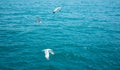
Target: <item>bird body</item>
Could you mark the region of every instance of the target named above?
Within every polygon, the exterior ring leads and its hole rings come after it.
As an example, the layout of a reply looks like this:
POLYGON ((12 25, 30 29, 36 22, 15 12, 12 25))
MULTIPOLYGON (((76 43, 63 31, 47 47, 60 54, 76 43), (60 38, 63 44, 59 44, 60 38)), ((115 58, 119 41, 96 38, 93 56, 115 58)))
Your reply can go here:
POLYGON ((55 55, 54 54, 54 53, 52 49, 45 49, 41 51, 44 51, 45 55, 45 57, 48 61, 49 59, 49 54, 55 55))

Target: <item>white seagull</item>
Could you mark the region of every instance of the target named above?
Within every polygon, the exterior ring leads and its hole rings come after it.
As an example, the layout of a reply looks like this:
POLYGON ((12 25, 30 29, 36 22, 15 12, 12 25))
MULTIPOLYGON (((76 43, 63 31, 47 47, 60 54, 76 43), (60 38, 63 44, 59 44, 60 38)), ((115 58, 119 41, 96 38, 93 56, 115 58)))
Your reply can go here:
POLYGON ((49 54, 50 52, 53 56, 54 54, 54 53, 52 49, 45 49, 41 51, 44 51, 45 55, 45 57, 48 61, 49 59, 49 54))
POLYGON ((60 7, 56 7, 53 11, 53 13, 60 11, 62 8, 60 7))

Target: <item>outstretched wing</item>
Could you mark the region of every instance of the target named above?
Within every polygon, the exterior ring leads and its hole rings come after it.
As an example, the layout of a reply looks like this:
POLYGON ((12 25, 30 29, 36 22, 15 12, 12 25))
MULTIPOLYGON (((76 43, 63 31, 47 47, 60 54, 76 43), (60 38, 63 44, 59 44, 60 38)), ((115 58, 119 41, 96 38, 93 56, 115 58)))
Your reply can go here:
POLYGON ((54 55, 53 49, 52 51, 50 48, 49 53, 52 53, 50 54, 54 55))

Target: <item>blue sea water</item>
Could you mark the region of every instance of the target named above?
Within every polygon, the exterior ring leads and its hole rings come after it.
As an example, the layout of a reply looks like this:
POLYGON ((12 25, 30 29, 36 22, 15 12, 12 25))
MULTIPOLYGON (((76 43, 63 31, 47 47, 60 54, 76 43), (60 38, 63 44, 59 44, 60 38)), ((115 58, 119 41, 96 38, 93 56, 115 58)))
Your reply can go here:
POLYGON ((0 70, 120 70, 120 0, 0 0, 0 70), (48 48, 52 48, 55 53, 55 55, 50 55, 50 60, 46 60, 44 56, 44 52, 42 52, 42 50, 48 48), (52 12, 55 7, 60 7, 58 6, 63 7, 61 11, 54 14, 52 12), (36 23, 36 17, 40 17, 42 22, 41 24, 36 23))

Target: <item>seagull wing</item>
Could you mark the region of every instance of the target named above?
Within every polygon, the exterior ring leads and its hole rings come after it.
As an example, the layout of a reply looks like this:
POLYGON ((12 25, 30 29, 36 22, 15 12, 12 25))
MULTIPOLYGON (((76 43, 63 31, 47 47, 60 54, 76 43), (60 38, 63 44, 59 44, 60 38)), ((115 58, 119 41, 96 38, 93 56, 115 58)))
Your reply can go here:
POLYGON ((54 54, 53 50, 49 50, 49 54, 50 52, 53 56, 54 54))
POLYGON ((45 50, 45 57, 48 61, 49 59, 49 54, 48 50, 45 50))
POLYGON ((56 12, 61 10, 61 7, 56 7, 58 8, 55 8, 53 12, 56 12))

